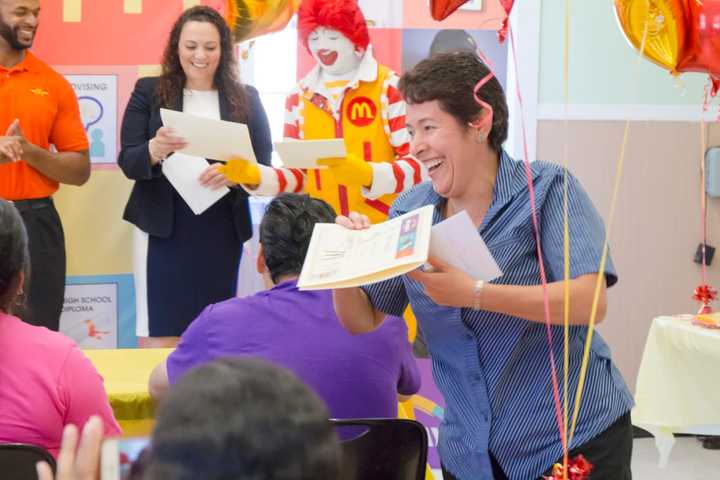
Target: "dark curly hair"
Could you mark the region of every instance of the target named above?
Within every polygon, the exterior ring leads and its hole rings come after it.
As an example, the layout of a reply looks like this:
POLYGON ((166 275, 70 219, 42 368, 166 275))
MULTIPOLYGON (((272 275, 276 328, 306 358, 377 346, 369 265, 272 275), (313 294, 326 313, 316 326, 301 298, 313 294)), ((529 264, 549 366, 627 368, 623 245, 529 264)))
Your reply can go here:
POLYGON ((28 239, 25 227, 19 212, 11 202, 0 199, 0 310, 10 313, 12 305, 16 303, 20 280, 20 272, 29 273, 28 239))
POLYGON ((330 414, 321 399, 288 370, 255 358, 227 358, 211 362, 190 371, 182 377, 159 407, 144 474, 143 480, 230 480, 334 480, 340 478, 341 448, 335 431, 328 419, 330 414))
POLYGON ((186 81, 186 76, 181 66, 178 52, 180 35, 183 27, 188 21, 207 22, 215 26, 220 36, 220 61, 213 82, 214 87, 225 96, 230 106, 230 112, 232 120, 242 122, 247 121, 247 99, 244 89, 237 75, 238 68, 234 53, 234 47, 232 34, 226 22, 220 14, 212 8, 205 6, 195 6, 185 11, 176 21, 171 30, 168 42, 165 48, 162 61, 162 73, 157 84, 156 91, 159 106, 165 108, 171 108, 178 103, 183 91, 186 81))
POLYGON ((263 248, 265 263, 272 279, 275 284, 282 275, 297 275, 301 272, 303 263, 308 249, 315 223, 331 223, 335 221, 336 214, 332 207, 323 200, 311 198, 307 195, 288 193, 278 196, 269 204, 263 217, 259 230, 259 240, 263 248))
MULTIPOLYGON (((466 52, 439 53, 422 61, 401 77, 399 88, 407 104, 417 104, 437 100, 443 110, 454 117, 464 127, 475 120, 483 109, 475 100, 473 93, 476 84, 491 71, 474 53, 466 52)), ((495 152, 500 152, 508 134, 508 108, 505 94, 495 75, 479 89, 478 96, 493 108, 493 125, 488 137, 489 144, 495 152)))

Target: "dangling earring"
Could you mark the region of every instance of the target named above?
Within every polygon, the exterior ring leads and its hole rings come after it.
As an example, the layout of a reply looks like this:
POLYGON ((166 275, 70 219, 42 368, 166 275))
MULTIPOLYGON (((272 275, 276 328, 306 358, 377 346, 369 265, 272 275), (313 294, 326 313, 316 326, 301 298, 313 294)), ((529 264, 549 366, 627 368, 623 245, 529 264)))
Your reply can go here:
POLYGON ((22 286, 21 285, 16 295, 15 301, 15 305, 18 306, 23 306, 25 302, 25 294, 24 290, 22 286))
POLYGON ((476 139, 476 143, 480 144, 484 142, 486 138, 486 136, 484 132, 483 131, 479 131, 476 139))

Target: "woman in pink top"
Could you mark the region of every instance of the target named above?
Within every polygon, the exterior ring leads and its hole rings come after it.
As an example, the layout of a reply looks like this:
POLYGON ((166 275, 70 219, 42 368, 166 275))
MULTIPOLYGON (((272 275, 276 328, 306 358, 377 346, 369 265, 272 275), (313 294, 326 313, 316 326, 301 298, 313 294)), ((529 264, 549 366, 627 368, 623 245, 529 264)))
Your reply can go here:
POLYGON ((12 308, 22 304, 25 271, 29 265, 27 235, 20 214, 10 202, 0 199, 0 443, 26 443, 43 447, 56 457, 60 447, 63 428, 68 424, 76 424, 80 429, 91 415, 99 415, 103 420, 106 436, 119 436, 121 431, 113 415, 100 375, 71 339, 45 328, 26 324, 12 314, 12 308))

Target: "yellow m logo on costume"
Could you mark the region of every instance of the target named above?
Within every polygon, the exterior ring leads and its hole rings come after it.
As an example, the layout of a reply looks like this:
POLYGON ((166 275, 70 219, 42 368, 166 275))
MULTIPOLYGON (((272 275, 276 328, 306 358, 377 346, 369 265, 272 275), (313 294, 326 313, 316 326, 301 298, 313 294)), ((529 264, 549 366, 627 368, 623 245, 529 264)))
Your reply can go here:
POLYGON ((366 103, 356 103, 352 106, 351 115, 351 119, 356 120, 359 118, 364 119, 373 118, 372 112, 370 106, 366 103))
POLYGON ((369 125, 374 121, 377 115, 377 108, 374 102, 369 97, 361 96, 352 99, 348 104, 345 111, 348 119, 354 126, 363 127, 369 125))

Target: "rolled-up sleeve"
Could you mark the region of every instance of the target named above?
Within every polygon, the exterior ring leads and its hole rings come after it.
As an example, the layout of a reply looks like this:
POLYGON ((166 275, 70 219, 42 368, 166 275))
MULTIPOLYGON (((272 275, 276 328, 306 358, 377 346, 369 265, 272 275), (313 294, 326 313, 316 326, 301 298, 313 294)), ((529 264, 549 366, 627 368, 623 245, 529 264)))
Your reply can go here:
MULTIPOLYGON (((570 265, 570 278, 576 278, 582 275, 595 273, 599 271, 605 237, 604 223, 579 181, 568 173, 568 214, 570 265)), ((541 243, 549 281, 559 281, 563 279, 564 263, 564 210, 563 177, 559 174, 548 189, 542 211, 541 243)), ((608 288, 614 285, 618 278, 609 252, 604 271, 608 288)))
POLYGON ((406 293, 402 276, 367 285, 361 287, 368 297, 370 302, 374 308, 389 315, 401 316, 408 305, 408 298, 406 293))

